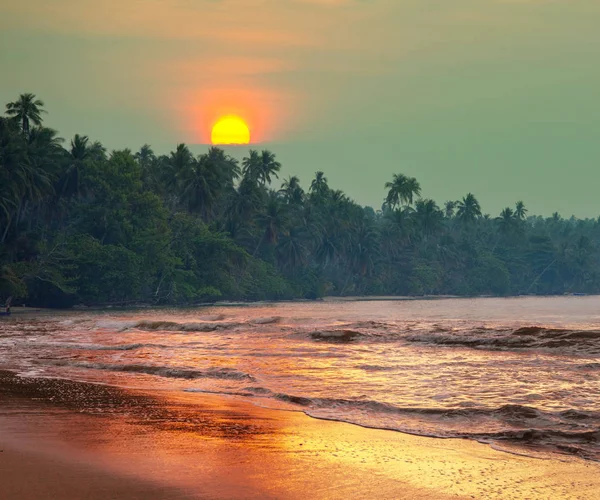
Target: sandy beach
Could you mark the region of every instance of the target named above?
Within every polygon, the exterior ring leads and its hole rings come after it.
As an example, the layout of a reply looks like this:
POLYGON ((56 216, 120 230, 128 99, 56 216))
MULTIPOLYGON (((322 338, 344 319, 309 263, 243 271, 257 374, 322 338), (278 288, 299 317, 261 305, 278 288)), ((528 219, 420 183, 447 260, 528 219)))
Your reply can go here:
POLYGON ((0 468, 2 479, 0 498, 38 499, 181 498, 394 498, 417 499, 471 498, 526 499, 595 499, 600 491, 600 464, 572 457, 531 458, 497 451, 486 445, 460 439, 434 439, 310 418, 300 412, 265 409, 236 399, 202 394, 148 393, 69 381, 19 378, 5 371, 0 377, 0 468), (86 412, 79 411, 85 401, 86 412), (93 400, 95 411, 88 410, 93 400))
POLYGON ((102 500, 113 498, 119 498, 140 500, 149 498, 171 500, 190 498, 175 489, 154 484, 108 471, 84 461, 79 461, 54 453, 45 453, 37 449, 28 449, 20 444, 7 444, 7 439, 3 434, 0 440, 4 449, 0 453, 0 475, 2 482, 0 498, 7 499, 33 500, 42 499, 75 499, 102 500))

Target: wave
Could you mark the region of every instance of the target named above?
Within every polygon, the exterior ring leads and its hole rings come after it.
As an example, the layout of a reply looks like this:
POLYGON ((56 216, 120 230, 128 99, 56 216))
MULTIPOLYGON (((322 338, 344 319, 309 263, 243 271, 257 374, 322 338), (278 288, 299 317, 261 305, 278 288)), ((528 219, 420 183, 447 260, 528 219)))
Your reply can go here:
MULTIPOLYGON (((408 408, 371 400, 354 400, 350 399, 310 397, 274 392, 264 387, 248 386, 237 392, 227 392, 223 394, 251 397, 271 398, 301 408, 307 415, 317 418, 352 423, 366 427, 393 430, 411 434, 441 438, 466 438, 489 444, 514 445, 534 451, 547 451, 576 455, 586 459, 600 461, 600 412, 583 411, 574 409, 552 412, 522 405, 510 404, 495 408, 408 408)), ((189 389, 190 392, 212 392, 200 389, 189 389)))
POLYGON ((351 341, 357 338, 357 337, 364 336, 364 334, 355 330, 345 329, 333 329, 331 330, 314 331, 310 333, 311 337, 316 340, 321 340, 333 342, 346 342, 351 341))
POLYGON ((192 332, 211 332, 221 330, 230 330, 242 326, 249 326, 242 323, 232 322, 233 323, 214 322, 195 322, 181 323, 169 321, 157 320, 142 320, 134 323, 130 326, 126 327, 126 329, 132 328, 136 329, 152 331, 192 332))
POLYGON ((76 368, 80 368, 121 372, 146 374, 151 375, 169 378, 177 378, 189 380, 207 378, 211 379, 256 381, 252 375, 234 369, 222 367, 216 368, 209 368, 205 370, 200 370, 184 368, 174 368, 162 366, 135 364, 127 364, 121 365, 117 364, 97 363, 58 361, 51 363, 58 366, 68 366, 76 368))
POLYGON ((416 334, 405 335, 404 339, 410 342, 423 343, 447 346, 459 346, 488 349, 543 349, 547 350, 558 349, 565 351, 589 354, 600 354, 600 330, 575 330, 529 326, 519 328, 515 330, 509 329, 479 329, 464 331, 447 332, 438 330, 416 334))
POLYGON ((391 404, 369 400, 356 400, 332 398, 312 398, 281 393, 271 395, 277 400, 302 407, 304 412, 313 417, 347 422, 369 427, 400 431, 412 434, 443 438, 467 438, 487 443, 505 442, 527 447, 543 447, 549 451, 572 454, 588 459, 600 461, 600 413, 582 411, 573 409, 555 412, 548 412, 522 405, 506 405, 496 408, 402 408, 391 404))
POLYGON ((204 316, 201 321, 187 322, 183 323, 163 320, 142 320, 127 325, 122 329, 137 329, 151 331, 191 332, 210 332, 226 330, 231 330, 242 327, 250 328, 254 326, 275 324, 280 322, 281 318, 277 316, 273 317, 254 318, 246 322, 225 322, 220 320, 224 319, 223 315, 204 316), (204 321, 204 319, 210 319, 210 321, 204 321))
POLYGON ((269 317, 255 318, 249 321, 250 324, 260 325, 271 324, 279 323, 281 321, 281 317, 277 316, 272 316, 274 317, 269 317))
POLYGON ((145 348, 165 349, 170 347, 162 344, 142 343, 111 345, 85 344, 78 344, 57 342, 57 343, 42 344, 48 346, 60 348, 79 350, 104 351, 130 351, 145 348))
POLYGON ((586 354, 595 355, 600 354, 600 330, 588 330, 557 328, 550 328, 539 326, 528 326, 516 328, 506 328, 482 327, 466 329, 447 328, 438 324, 415 328, 408 325, 401 325, 372 321, 331 325, 311 330, 296 330, 296 333, 307 335, 314 340, 332 342, 400 342, 419 343, 449 347, 468 347, 476 349, 504 350, 517 349, 559 350, 575 354, 586 354))

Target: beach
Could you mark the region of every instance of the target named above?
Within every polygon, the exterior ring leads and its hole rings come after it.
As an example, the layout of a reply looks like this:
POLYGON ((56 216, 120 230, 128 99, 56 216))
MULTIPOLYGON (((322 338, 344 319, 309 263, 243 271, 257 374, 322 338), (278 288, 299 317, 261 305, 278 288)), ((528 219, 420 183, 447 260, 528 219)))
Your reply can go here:
POLYGON ((599 297, 565 297, 557 298, 481 299, 364 302, 270 303, 173 309, 37 312, 5 318, 0 329, 0 499, 111 499, 115 498, 304 499, 597 499, 600 492, 600 429, 599 297))
POLYGON ((3 489, 0 498, 59 498, 70 499, 149 498, 164 499, 193 498, 395 498, 418 499, 473 498, 523 499, 527 498, 594 499, 600 490, 600 464, 571 457, 533 458, 497 451, 483 444, 461 439, 435 439, 311 418, 300 412, 268 409, 223 396, 173 393, 146 393, 93 384, 61 380, 23 379, 3 371, 0 380, 0 468, 3 489), (94 400, 94 410, 78 411, 94 400))
POLYGON ((33 500, 42 499, 74 499, 103 500, 111 498, 122 498, 140 500, 148 498, 157 499, 172 499, 187 498, 182 493, 170 488, 163 487, 103 470, 92 464, 68 459, 59 454, 41 453, 36 450, 26 450, 21 446, 6 446, 6 440, 2 436, 3 449, 0 455, 0 475, 2 482, 0 498, 7 499, 33 500))

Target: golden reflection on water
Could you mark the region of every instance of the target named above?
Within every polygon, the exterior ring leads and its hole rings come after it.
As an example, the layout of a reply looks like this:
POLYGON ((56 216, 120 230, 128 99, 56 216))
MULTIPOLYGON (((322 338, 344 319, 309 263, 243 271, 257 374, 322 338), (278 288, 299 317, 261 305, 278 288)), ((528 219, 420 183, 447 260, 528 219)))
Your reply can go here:
POLYGON ((462 440, 436 440, 311 419, 297 412, 267 410, 228 398, 168 393, 149 396, 114 389, 55 381, 40 387, 33 379, 24 385, 4 377, 1 383, 0 427, 3 435, 34 446, 70 455, 77 461, 93 461, 109 469, 181 488, 195 498, 313 498, 317 499, 408 498, 418 499, 471 498, 521 499, 528 498, 593 498, 600 487, 600 465, 573 459, 563 461, 530 459, 496 452, 489 447, 462 440), (71 408, 87 406, 85 413, 73 412, 71 408), (116 403, 124 410, 115 414, 111 409, 116 403))

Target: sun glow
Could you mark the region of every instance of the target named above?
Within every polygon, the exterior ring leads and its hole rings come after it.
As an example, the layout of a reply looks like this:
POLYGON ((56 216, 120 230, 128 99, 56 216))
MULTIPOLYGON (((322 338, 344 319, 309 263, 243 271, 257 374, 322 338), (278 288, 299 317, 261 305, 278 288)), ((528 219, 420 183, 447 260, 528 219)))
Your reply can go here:
POLYGON ((212 128, 211 141, 213 145, 225 145, 246 144, 250 144, 250 133, 249 128, 245 122, 239 117, 231 115, 220 118, 212 128))

